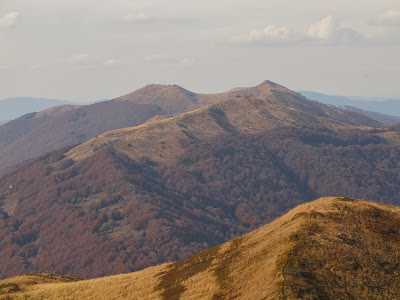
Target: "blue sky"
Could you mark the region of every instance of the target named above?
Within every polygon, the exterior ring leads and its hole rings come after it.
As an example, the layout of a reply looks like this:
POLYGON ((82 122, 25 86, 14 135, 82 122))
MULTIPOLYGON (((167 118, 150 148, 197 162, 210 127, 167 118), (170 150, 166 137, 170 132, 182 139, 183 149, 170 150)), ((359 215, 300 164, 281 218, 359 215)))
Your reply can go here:
POLYGON ((56 0, 0 0, 0 98, 20 96, 46 97, 80 101, 115 97, 129 92, 149 83, 178 84, 195 92, 211 93, 220 92, 238 86, 253 86, 267 79, 297 90, 311 90, 331 94, 399 97, 400 55, 400 4, 398 0, 334 1, 296 0, 216 0, 212 1, 172 0, 56 0))

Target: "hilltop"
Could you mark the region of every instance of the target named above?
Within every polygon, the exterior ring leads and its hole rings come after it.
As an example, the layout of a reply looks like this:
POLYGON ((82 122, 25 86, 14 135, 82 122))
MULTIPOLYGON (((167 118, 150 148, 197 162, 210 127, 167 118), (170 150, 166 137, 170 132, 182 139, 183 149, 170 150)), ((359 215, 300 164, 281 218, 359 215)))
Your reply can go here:
POLYGON ((260 100, 268 103, 272 106, 278 106, 285 110, 292 109, 318 117, 326 118, 347 124, 359 126, 381 127, 382 124, 367 117, 359 114, 330 107, 308 99, 284 87, 266 80, 257 86, 236 91, 217 94, 196 94, 176 85, 167 86, 163 85, 149 85, 127 95, 111 100, 66 110, 62 113, 52 114, 46 114, 46 118, 41 117, 43 113, 34 113, 26 115, 10 123, 0 126, 0 172, 4 173, 5 169, 13 166, 22 161, 28 160, 55 149, 84 142, 101 134, 112 130, 130 127, 141 124, 158 115, 172 115, 190 111, 212 104, 243 98, 252 101, 260 100))
POLYGON ((400 249, 400 209, 389 205, 347 198, 323 198, 309 203, 300 205, 283 216, 253 232, 175 263, 165 264, 134 273, 73 282, 73 279, 46 275, 27 275, 0 281, 0 300, 11 296, 15 299, 37 298, 50 299, 93 299, 97 298, 108 299, 286 299, 393 299, 399 297, 400 279, 397 269, 398 261, 397 254, 400 249))

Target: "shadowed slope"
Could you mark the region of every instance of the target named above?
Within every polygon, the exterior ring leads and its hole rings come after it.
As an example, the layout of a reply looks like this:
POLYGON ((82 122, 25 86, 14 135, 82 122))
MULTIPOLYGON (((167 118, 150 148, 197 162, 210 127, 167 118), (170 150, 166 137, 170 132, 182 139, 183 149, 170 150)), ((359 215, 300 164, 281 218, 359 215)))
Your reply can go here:
POLYGON ((37 98, 25 97, 13 97, 15 98, 0 99, 0 120, 12 120, 24 115, 27 114, 47 109, 51 107, 65 105, 77 105, 79 104, 70 101, 66 101, 54 99, 37 98))
MULTIPOLYGON (((148 120, 149 118, 162 113, 159 107, 152 105, 129 103, 113 103, 108 101, 91 105, 78 107, 68 107, 69 109, 55 113, 59 107, 51 108, 51 113, 47 110, 32 115, 34 118, 28 121, 24 120, 25 116, 0 127, 0 134, 4 130, 9 133, 6 137, 9 142, 0 151, 0 171, 19 162, 33 158, 54 149, 69 145, 80 143, 104 132, 122 127, 140 124, 148 120), (17 134, 13 134, 13 130, 20 127, 23 129, 17 134)), ((4 139, 1 135, 0 139, 4 139)))
POLYGON ((18 119, 11 121, 4 125, 0 126, 0 151, 29 132, 38 128, 50 120, 67 111, 72 110, 79 106, 67 105, 61 105, 56 107, 55 107, 44 110, 39 113, 30 113, 20 117, 18 119))
POLYGON ((399 298, 400 283, 397 254, 400 249, 400 208, 367 201, 344 198, 323 198, 297 207, 282 217, 263 227, 249 234, 216 247, 207 250, 180 262, 154 267, 135 273, 69 283, 57 283, 20 286, 21 277, 11 278, 0 282, 0 287, 15 284, 15 291, 5 291, 0 295, 0 299, 11 296, 15 299, 28 299, 32 298, 53 299, 99 298, 106 299, 272 299, 362 299, 399 298))

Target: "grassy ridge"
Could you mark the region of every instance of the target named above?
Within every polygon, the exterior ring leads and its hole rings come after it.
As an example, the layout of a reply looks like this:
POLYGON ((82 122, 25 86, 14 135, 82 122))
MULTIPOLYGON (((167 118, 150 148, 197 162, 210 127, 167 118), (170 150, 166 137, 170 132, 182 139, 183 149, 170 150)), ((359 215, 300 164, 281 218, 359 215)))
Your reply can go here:
POLYGON ((344 198, 322 198, 313 202, 301 205, 275 221, 249 234, 198 254, 180 262, 153 267, 133 273, 88 280, 78 280, 74 283, 72 278, 57 276, 37 276, 32 281, 32 275, 20 276, 0 281, 0 299, 72 299, 245 299, 393 299, 399 297, 400 279, 398 272, 398 255, 400 248, 400 208, 367 201, 344 198))

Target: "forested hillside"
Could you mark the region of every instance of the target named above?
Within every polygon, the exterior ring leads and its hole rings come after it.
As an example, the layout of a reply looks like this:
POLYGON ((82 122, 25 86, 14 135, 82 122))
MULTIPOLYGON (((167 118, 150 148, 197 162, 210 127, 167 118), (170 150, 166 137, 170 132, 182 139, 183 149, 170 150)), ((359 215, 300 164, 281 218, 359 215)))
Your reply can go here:
MULTIPOLYGON (((93 277, 137 270, 167 261, 176 261, 255 229, 281 215, 297 205, 325 195, 354 196, 399 205, 400 164, 397 129, 363 130, 352 128, 340 130, 287 127, 281 127, 250 134, 233 131, 205 139, 189 138, 181 141, 182 152, 175 163, 162 164, 145 155, 134 160, 116 146, 120 141, 99 145, 89 157, 73 160, 67 155, 76 148, 55 151, 29 163, 0 179, 1 230, 0 235, 1 254, 0 269, 2 277, 31 272, 47 272, 84 277, 93 277)), ((169 145, 159 141, 159 151, 168 150, 169 145)))
POLYGON ((397 273, 400 225, 399 219, 400 209, 389 205, 361 200, 341 198, 323 198, 301 205, 274 221, 253 232, 228 242, 206 250, 182 261, 160 265, 137 272, 87 280, 46 274, 40 275, 31 274, 15 277, 0 281, 0 299, 163 299, 241 299, 245 300, 264 299, 399 299, 400 278, 397 273))

